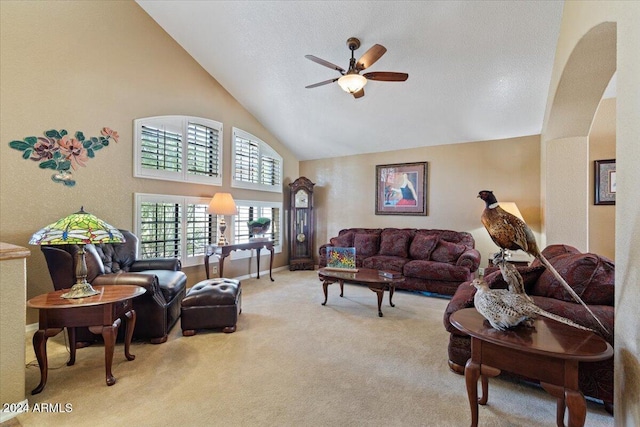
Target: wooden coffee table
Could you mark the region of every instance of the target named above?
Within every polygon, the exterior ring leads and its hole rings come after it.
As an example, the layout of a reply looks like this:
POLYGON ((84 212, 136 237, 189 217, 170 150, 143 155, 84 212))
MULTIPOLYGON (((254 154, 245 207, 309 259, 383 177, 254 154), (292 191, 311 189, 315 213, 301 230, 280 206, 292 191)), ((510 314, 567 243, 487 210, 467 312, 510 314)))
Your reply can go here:
POLYGON ((328 285, 335 283, 340 283, 340 297, 343 297, 344 283, 365 284, 371 290, 377 294, 378 312, 379 317, 383 317, 381 306, 385 289, 389 291, 389 303, 391 307, 395 306, 392 302, 392 298, 394 293, 396 284, 404 281, 404 277, 396 278, 387 278, 379 275, 378 270, 372 269, 361 268, 356 272, 349 272, 333 270, 321 267, 318 271, 319 278, 323 281, 323 288, 325 299, 322 305, 326 305, 328 297, 328 285))
POLYGON ((592 332, 582 330, 545 318, 539 318, 534 321, 533 327, 520 326, 511 330, 501 331, 494 329, 475 308, 466 308, 453 313, 450 319, 453 326, 471 336, 471 357, 467 362, 465 368, 465 378, 472 419, 472 426, 478 426, 478 404, 486 405, 488 398, 488 376, 497 376, 503 370, 539 380, 542 387, 553 396, 557 398, 557 411, 556 422, 558 426, 564 426, 564 414, 567 407, 569 413, 568 422, 570 427, 584 426, 586 415, 586 406, 585 399, 578 385, 578 363, 582 361, 596 361, 608 359, 613 356, 613 349, 604 339, 592 332), (478 399, 477 382, 480 377, 482 385, 482 397, 478 399))
POLYGON ((90 297, 74 299, 65 299, 60 296, 69 289, 58 290, 34 297, 27 302, 28 307, 39 309, 39 330, 33 335, 33 346, 40 369, 41 377, 40 384, 30 393, 34 395, 40 393, 46 385, 48 373, 48 365, 46 347, 47 339, 58 334, 66 327, 69 333, 70 357, 67 366, 75 364, 76 349, 75 342, 75 327, 88 327, 93 333, 102 333, 105 349, 105 364, 106 384, 110 386, 116 383, 116 379, 112 374, 112 364, 117 331, 122 317, 126 317, 126 328, 124 348, 126 360, 134 360, 135 356, 130 353, 130 346, 136 319, 136 314, 132 306, 132 299, 147 292, 143 287, 128 285, 112 285, 110 286, 96 286, 95 290, 101 293, 90 297))

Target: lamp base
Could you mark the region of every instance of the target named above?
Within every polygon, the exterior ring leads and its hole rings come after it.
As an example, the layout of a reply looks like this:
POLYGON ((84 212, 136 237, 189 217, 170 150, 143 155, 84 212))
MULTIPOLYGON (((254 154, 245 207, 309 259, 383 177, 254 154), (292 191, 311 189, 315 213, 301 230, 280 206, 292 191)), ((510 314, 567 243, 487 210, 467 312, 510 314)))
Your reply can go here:
POLYGON ((219 224, 219 232, 220 232, 217 246, 224 246, 228 244, 228 242, 224 234, 227 228, 226 223, 223 216, 219 224))
POLYGON ((95 295, 100 294, 100 292, 95 290, 91 285, 91 284, 85 281, 86 282, 80 282, 73 285, 69 292, 62 294, 60 298, 70 299, 83 298, 95 295))

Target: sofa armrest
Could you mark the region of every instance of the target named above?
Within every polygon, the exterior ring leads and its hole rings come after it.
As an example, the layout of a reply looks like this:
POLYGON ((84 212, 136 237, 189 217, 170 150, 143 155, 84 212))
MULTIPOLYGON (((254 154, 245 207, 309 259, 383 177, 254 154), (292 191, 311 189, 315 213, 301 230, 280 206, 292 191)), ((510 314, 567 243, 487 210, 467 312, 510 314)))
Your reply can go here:
POLYGON ((453 326, 450 321, 450 316, 455 312, 462 309, 472 307, 474 306, 474 298, 476 290, 475 286, 471 286, 471 282, 467 281, 459 285, 454 295, 445 309, 443 320, 444 326, 447 331, 456 335, 465 336, 467 335, 453 326))
POLYGON ((329 243, 328 243, 320 246, 318 252, 321 257, 327 256, 326 255, 326 253, 327 247, 331 247, 334 246, 329 243))
POLYGON ((166 303, 159 287, 157 276, 150 274, 131 273, 122 272, 118 273, 114 273, 97 276, 92 283, 93 286, 127 285, 131 285, 143 287, 146 291, 146 294, 156 301, 160 306, 164 306, 166 303))
POLYGON ((128 271, 133 272, 142 272, 148 270, 162 270, 181 271, 181 263, 179 259, 173 258, 151 258, 153 259, 135 260, 128 271))
POLYGON ((456 263, 457 266, 462 266, 468 268, 470 272, 475 272, 478 268, 480 264, 481 260, 481 256, 479 251, 474 248, 471 248, 464 252, 458 259, 456 263))

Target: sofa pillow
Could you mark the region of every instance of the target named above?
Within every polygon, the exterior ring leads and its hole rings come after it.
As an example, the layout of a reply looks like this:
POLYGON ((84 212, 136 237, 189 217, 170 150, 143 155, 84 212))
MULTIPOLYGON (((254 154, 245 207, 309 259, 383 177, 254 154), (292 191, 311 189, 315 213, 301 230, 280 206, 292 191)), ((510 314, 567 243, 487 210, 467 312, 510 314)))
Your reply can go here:
POLYGON ((411 259, 429 260, 431 254, 437 243, 439 239, 436 235, 421 234, 416 234, 411 243, 409 249, 409 255, 411 259))
POLYGON ((409 233, 398 231, 393 232, 383 232, 381 236, 380 251, 380 255, 395 256, 404 258, 408 258, 408 249, 411 236, 409 233))
POLYGON ((359 257, 366 257, 374 255, 378 253, 379 239, 379 234, 359 233, 354 235, 354 240, 353 245, 356 249, 356 255, 359 257))
POLYGON ((354 234, 356 233, 351 232, 347 232, 335 237, 331 238, 330 241, 331 246, 340 247, 352 247, 354 243, 354 234))
POLYGON ((434 261, 448 263, 455 263, 458 259, 466 250, 466 246, 453 243, 449 242, 445 240, 440 240, 437 246, 431 254, 431 260, 434 261))

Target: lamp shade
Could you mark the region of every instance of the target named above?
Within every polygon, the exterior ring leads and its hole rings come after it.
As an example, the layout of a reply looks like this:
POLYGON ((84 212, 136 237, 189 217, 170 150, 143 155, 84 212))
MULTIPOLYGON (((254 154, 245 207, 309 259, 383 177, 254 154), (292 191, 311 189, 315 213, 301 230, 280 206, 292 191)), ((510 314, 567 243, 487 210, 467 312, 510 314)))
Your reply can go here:
POLYGON ((499 204, 502 209, 524 221, 524 219, 515 202, 500 202, 499 204))
POLYGON ((338 79, 338 83, 343 90, 351 94, 355 93, 359 91, 366 85, 367 81, 365 77, 358 74, 346 74, 338 79))
POLYGON ((126 240, 119 230, 93 215, 86 212, 81 207, 81 210, 57 221, 35 232, 28 243, 34 245, 55 245, 76 244, 105 243, 121 243, 126 240))
POLYGON ((216 193, 212 199, 209 204, 208 212, 211 214, 222 215, 234 215, 238 214, 236 205, 231 194, 229 193, 216 193))

